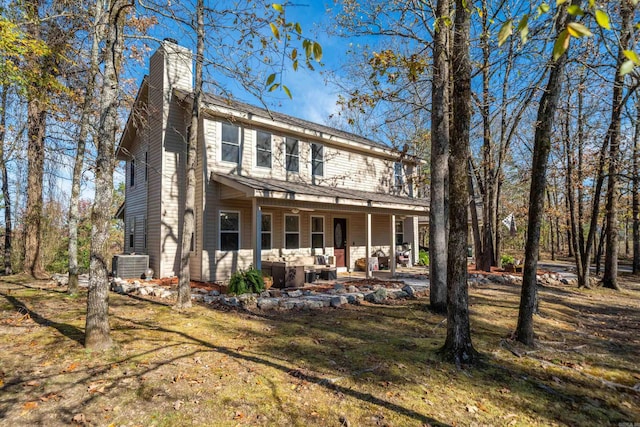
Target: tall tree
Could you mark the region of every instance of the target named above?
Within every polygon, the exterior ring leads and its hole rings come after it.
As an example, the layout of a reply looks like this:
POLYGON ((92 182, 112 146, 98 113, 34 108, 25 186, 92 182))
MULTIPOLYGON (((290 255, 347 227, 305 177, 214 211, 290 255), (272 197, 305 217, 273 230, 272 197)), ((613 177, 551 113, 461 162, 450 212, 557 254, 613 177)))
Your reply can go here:
POLYGON ((496 195, 495 174, 493 169, 494 159, 491 130, 490 115, 490 60, 491 48, 489 42, 490 38, 487 0, 482 0, 482 13, 481 18, 483 31, 481 36, 482 44, 482 98, 480 108, 483 124, 482 164, 484 188, 483 219, 482 252, 475 255, 478 269, 489 271, 494 264, 494 238, 493 227, 495 223, 495 211, 496 195))
POLYGON ((633 274, 638 274, 640 271, 640 188, 640 169, 639 165, 640 161, 640 100, 636 101, 636 110, 635 131, 632 154, 632 229, 633 237, 633 257, 632 268, 633 274))
POLYGON ((602 281, 604 287, 614 289, 620 289, 617 281, 619 244, 618 231, 618 208, 620 161, 620 135, 621 117, 623 106, 624 76, 621 72, 623 64, 627 61, 625 54, 633 35, 633 23, 634 7, 631 0, 621 0, 620 5, 621 30, 613 85, 611 115, 611 123, 609 129, 609 145, 608 178, 606 212, 607 229, 604 274, 602 281))
POLYGON ((134 4, 128 0, 109 0, 105 36, 104 74, 101 89, 100 116, 97 134, 97 154, 95 172, 95 194, 91 217, 92 225, 90 260, 90 271, 85 332, 85 346, 90 349, 99 350, 110 348, 112 344, 108 315, 108 271, 109 253, 108 249, 113 191, 113 173, 115 165, 115 139, 118 126, 117 116, 119 101, 119 72, 123 55, 124 34, 123 30, 127 12, 134 4))
POLYGON ((103 0, 97 0, 92 7, 90 22, 91 36, 92 41, 90 50, 89 67, 87 71, 86 85, 81 113, 74 164, 68 218, 68 231, 69 235, 68 250, 68 263, 69 271, 68 294, 76 294, 78 290, 78 244, 79 202, 81 182, 85 155, 86 143, 93 113, 95 82, 99 69, 99 59, 100 27, 104 9, 103 0))
MULTIPOLYGON (((24 240, 24 272, 29 274, 36 278, 42 278, 46 277, 41 260, 39 248, 41 237, 41 223, 43 203, 43 185, 45 150, 45 138, 47 111, 46 99, 47 93, 45 84, 47 79, 33 79, 27 87, 28 141, 27 155, 28 161, 27 195, 24 240)), ((24 3, 27 20, 27 32, 31 38, 38 40, 42 39, 39 11, 41 4, 40 0, 30 0, 24 3)), ((46 76, 51 70, 51 54, 40 56, 31 53, 27 58, 26 66, 46 76)))
POLYGON ((181 258, 178 291, 177 295, 176 308, 183 309, 191 307, 190 268, 190 256, 195 218, 196 161, 203 79, 204 43, 204 0, 197 0, 196 11, 196 28, 197 40, 195 70, 195 80, 194 97, 191 112, 191 120, 187 137, 187 157, 186 166, 187 176, 181 248, 181 258))
POLYGON ((430 187, 429 234, 430 256, 429 270, 430 286, 430 304, 433 311, 443 313, 447 310, 447 242, 448 226, 447 185, 449 145, 449 68, 448 47, 450 0, 438 0, 436 6, 436 20, 433 44, 433 61, 431 127, 431 143, 430 166, 431 179, 430 187))
POLYGON ((468 181, 467 172, 470 132, 471 104, 470 18, 470 11, 465 0, 456 0, 454 27, 454 36, 452 52, 452 79, 454 83, 452 98, 453 116, 451 134, 449 163, 449 201, 450 205, 449 218, 450 229, 449 233, 447 263, 447 334, 445 343, 441 351, 445 358, 459 365, 473 363, 477 356, 471 340, 468 304, 467 263, 468 221, 468 181))
MULTIPOLYGON (((525 248, 525 261, 517 327, 515 334, 518 341, 531 346, 534 342, 533 315, 537 309, 537 266, 539 254, 540 230, 544 212, 544 198, 546 186, 547 165, 551 146, 551 138, 558 102, 562 88, 562 79, 566 62, 566 52, 560 52, 554 47, 554 57, 549 63, 549 78, 541 97, 536 119, 529 200, 527 238, 525 248)), ((569 36, 567 25, 572 21, 571 16, 567 12, 567 5, 560 5, 556 25, 558 41, 567 40, 569 36)), ((571 4, 578 7, 580 2, 575 0, 571 4)))
POLYGON ((5 145, 7 108, 7 102, 9 85, 5 84, 2 88, 2 92, 0 96, 0 174, 2 181, 2 198, 4 205, 5 228, 4 233, 4 271, 5 275, 9 275, 13 273, 11 260, 12 244, 12 227, 11 196, 9 190, 8 176, 5 145))

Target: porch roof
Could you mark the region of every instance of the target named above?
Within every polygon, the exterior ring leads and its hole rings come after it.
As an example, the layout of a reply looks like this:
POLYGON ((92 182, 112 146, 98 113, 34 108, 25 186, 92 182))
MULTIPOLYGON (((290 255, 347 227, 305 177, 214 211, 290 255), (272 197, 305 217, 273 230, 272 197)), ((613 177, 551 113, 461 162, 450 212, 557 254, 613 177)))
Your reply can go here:
POLYGON ((294 202, 315 203, 339 205, 363 208, 372 208, 410 212, 424 215, 428 210, 428 201, 424 199, 418 199, 381 193, 333 187, 322 185, 315 185, 302 182, 286 181, 267 178, 260 178, 237 175, 224 175, 212 173, 211 178, 215 181, 242 193, 246 198, 262 198, 294 202))

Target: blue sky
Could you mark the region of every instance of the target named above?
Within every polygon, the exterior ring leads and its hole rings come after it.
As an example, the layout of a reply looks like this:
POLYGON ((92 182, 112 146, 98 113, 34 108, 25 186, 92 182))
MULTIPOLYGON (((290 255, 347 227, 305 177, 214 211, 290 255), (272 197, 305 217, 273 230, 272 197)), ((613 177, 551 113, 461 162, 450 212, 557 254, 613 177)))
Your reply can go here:
MULTIPOLYGON (((286 19, 290 22, 298 22, 302 27, 304 36, 320 43, 323 50, 322 67, 314 61, 315 72, 302 67, 295 73, 289 65, 283 77, 283 82, 291 91, 293 99, 289 99, 282 91, 271 92, 265 100, 270 109, 321 124, 327 124, 328 118, 339 110, 336 103, 338 96, 336 89, 326 83, 325 74, 330 71, 337 71, 342 66, 350 40, 331 35, 328 29, 333 25, 329 10, 333 5, 333 1, 313 0, 300 0, 286 8, 286 19)), ((161 22, 149 31, 151 36, 159 41, 168 36, 174 38, 182 45, 193 48, 194 42, 191 37, 181 36, 174 26, 161 22)), ((158 47, 158 42, 146 40, 149 50, 141 64, 133 64, 126 72, 127 76, 136 82, 136 90, 142 79, 148 72, 149 58, 158 47)), ((248 95, 236 84, 231 80, 223 79, 225 85, 237 99, 260 106, 259 100, 248 95)), ((115 181, 124 180, 124 175, 117 169, 115 181)), ((217 80, 222 76, 211 76, 217 80)), ((205 5, 209 2, 205 0, 205 5)))
MULTIPOLYGON (((320 43, 323 49, 322 66, 318 66, 314 60, 315 72, 301 67, 295 73, 288 63, 282 78, 283 83, 290 88, 293 97, 292 101, 280 90, 270 93, 266 99, 268 107, 273 110, 319 123, 326 123, 328 117, 339 109, 336 105, 337 95, 336 90, 325 83, 325 72, 338 70, 344 58, 350 41, 330 35, 328 30, 333 23, 328 9, 334 6, 332 0, 298 0, 286 7, 286 18, 288 22, 298 22, 302 27, 304 36, 320 43)), ((193 49, 195 42, 191 35, 186 35, 175 25, 161 21, 149 31, 152 38, 159 40, 169 37, 176 39, 180 44, 193 49)), ((159 45, 155 40, 144 41, 150 50, 144 59, 144 64, 136 64, 127 71, 128 76, 139 85, 144 75, 148 73, 149 58, 159 45)), ((259 100, 250 96, 231 80, 217 74, 210 77, 221 82, 238 99, 256 105, 260 105, 259 100)), ((216 8, 221 8, 225 1, 216 3, 216 8)), ((210 2, 205 0, 205 6, 210 2)), ((186 0, 187 4, 192 0, 186 0)), ((298 50, 302 51, 301 45, 298 50)))

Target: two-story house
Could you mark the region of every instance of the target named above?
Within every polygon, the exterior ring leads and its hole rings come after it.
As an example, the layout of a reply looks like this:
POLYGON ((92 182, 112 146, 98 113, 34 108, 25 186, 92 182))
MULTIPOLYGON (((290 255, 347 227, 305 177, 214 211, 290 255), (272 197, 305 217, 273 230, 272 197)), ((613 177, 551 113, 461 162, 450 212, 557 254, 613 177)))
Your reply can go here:
MULTIPOLYGON (((354 268, 355 261, 379 250, 394 259, 397 244, 407 242, 418 249, 418 216, 424 216, 428 210, 425 200, 415 198, 412 177, 418 161, 386 146, 350 133, 213 95, 204 95, 198 143, 195 232, 191 239, 191 276, 194 280, 209 281, 227 280, 236 269, 260 266, 262 260, 280 258, 295 254, 324 254, 334 257, 337 268, 354 268)), ((149 74, 143 80, 118 148, 118 159, 126 162, 126 198, 124 206, 125 252, 149 255, 149 262, 157 277, 175 276, 179 270, 185 182, 186 140, 193 95, 192 52, 170 41, 164 41, 150 60, 149 74)), ((414 263, 418 254, 413 250, 414 263)))

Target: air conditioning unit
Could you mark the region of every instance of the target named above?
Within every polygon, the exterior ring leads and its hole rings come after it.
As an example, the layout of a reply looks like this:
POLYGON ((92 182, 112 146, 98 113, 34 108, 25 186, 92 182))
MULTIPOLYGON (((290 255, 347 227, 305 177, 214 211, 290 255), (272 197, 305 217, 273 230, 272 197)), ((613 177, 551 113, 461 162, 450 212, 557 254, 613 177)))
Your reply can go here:
POLYGON ((118 255, 115 255, 112 260, 112 274, 114 277, 125 278, 140 278, 146 271, 149 267, 149 259, 148 255, 133 255, 122 254, 118 255))

